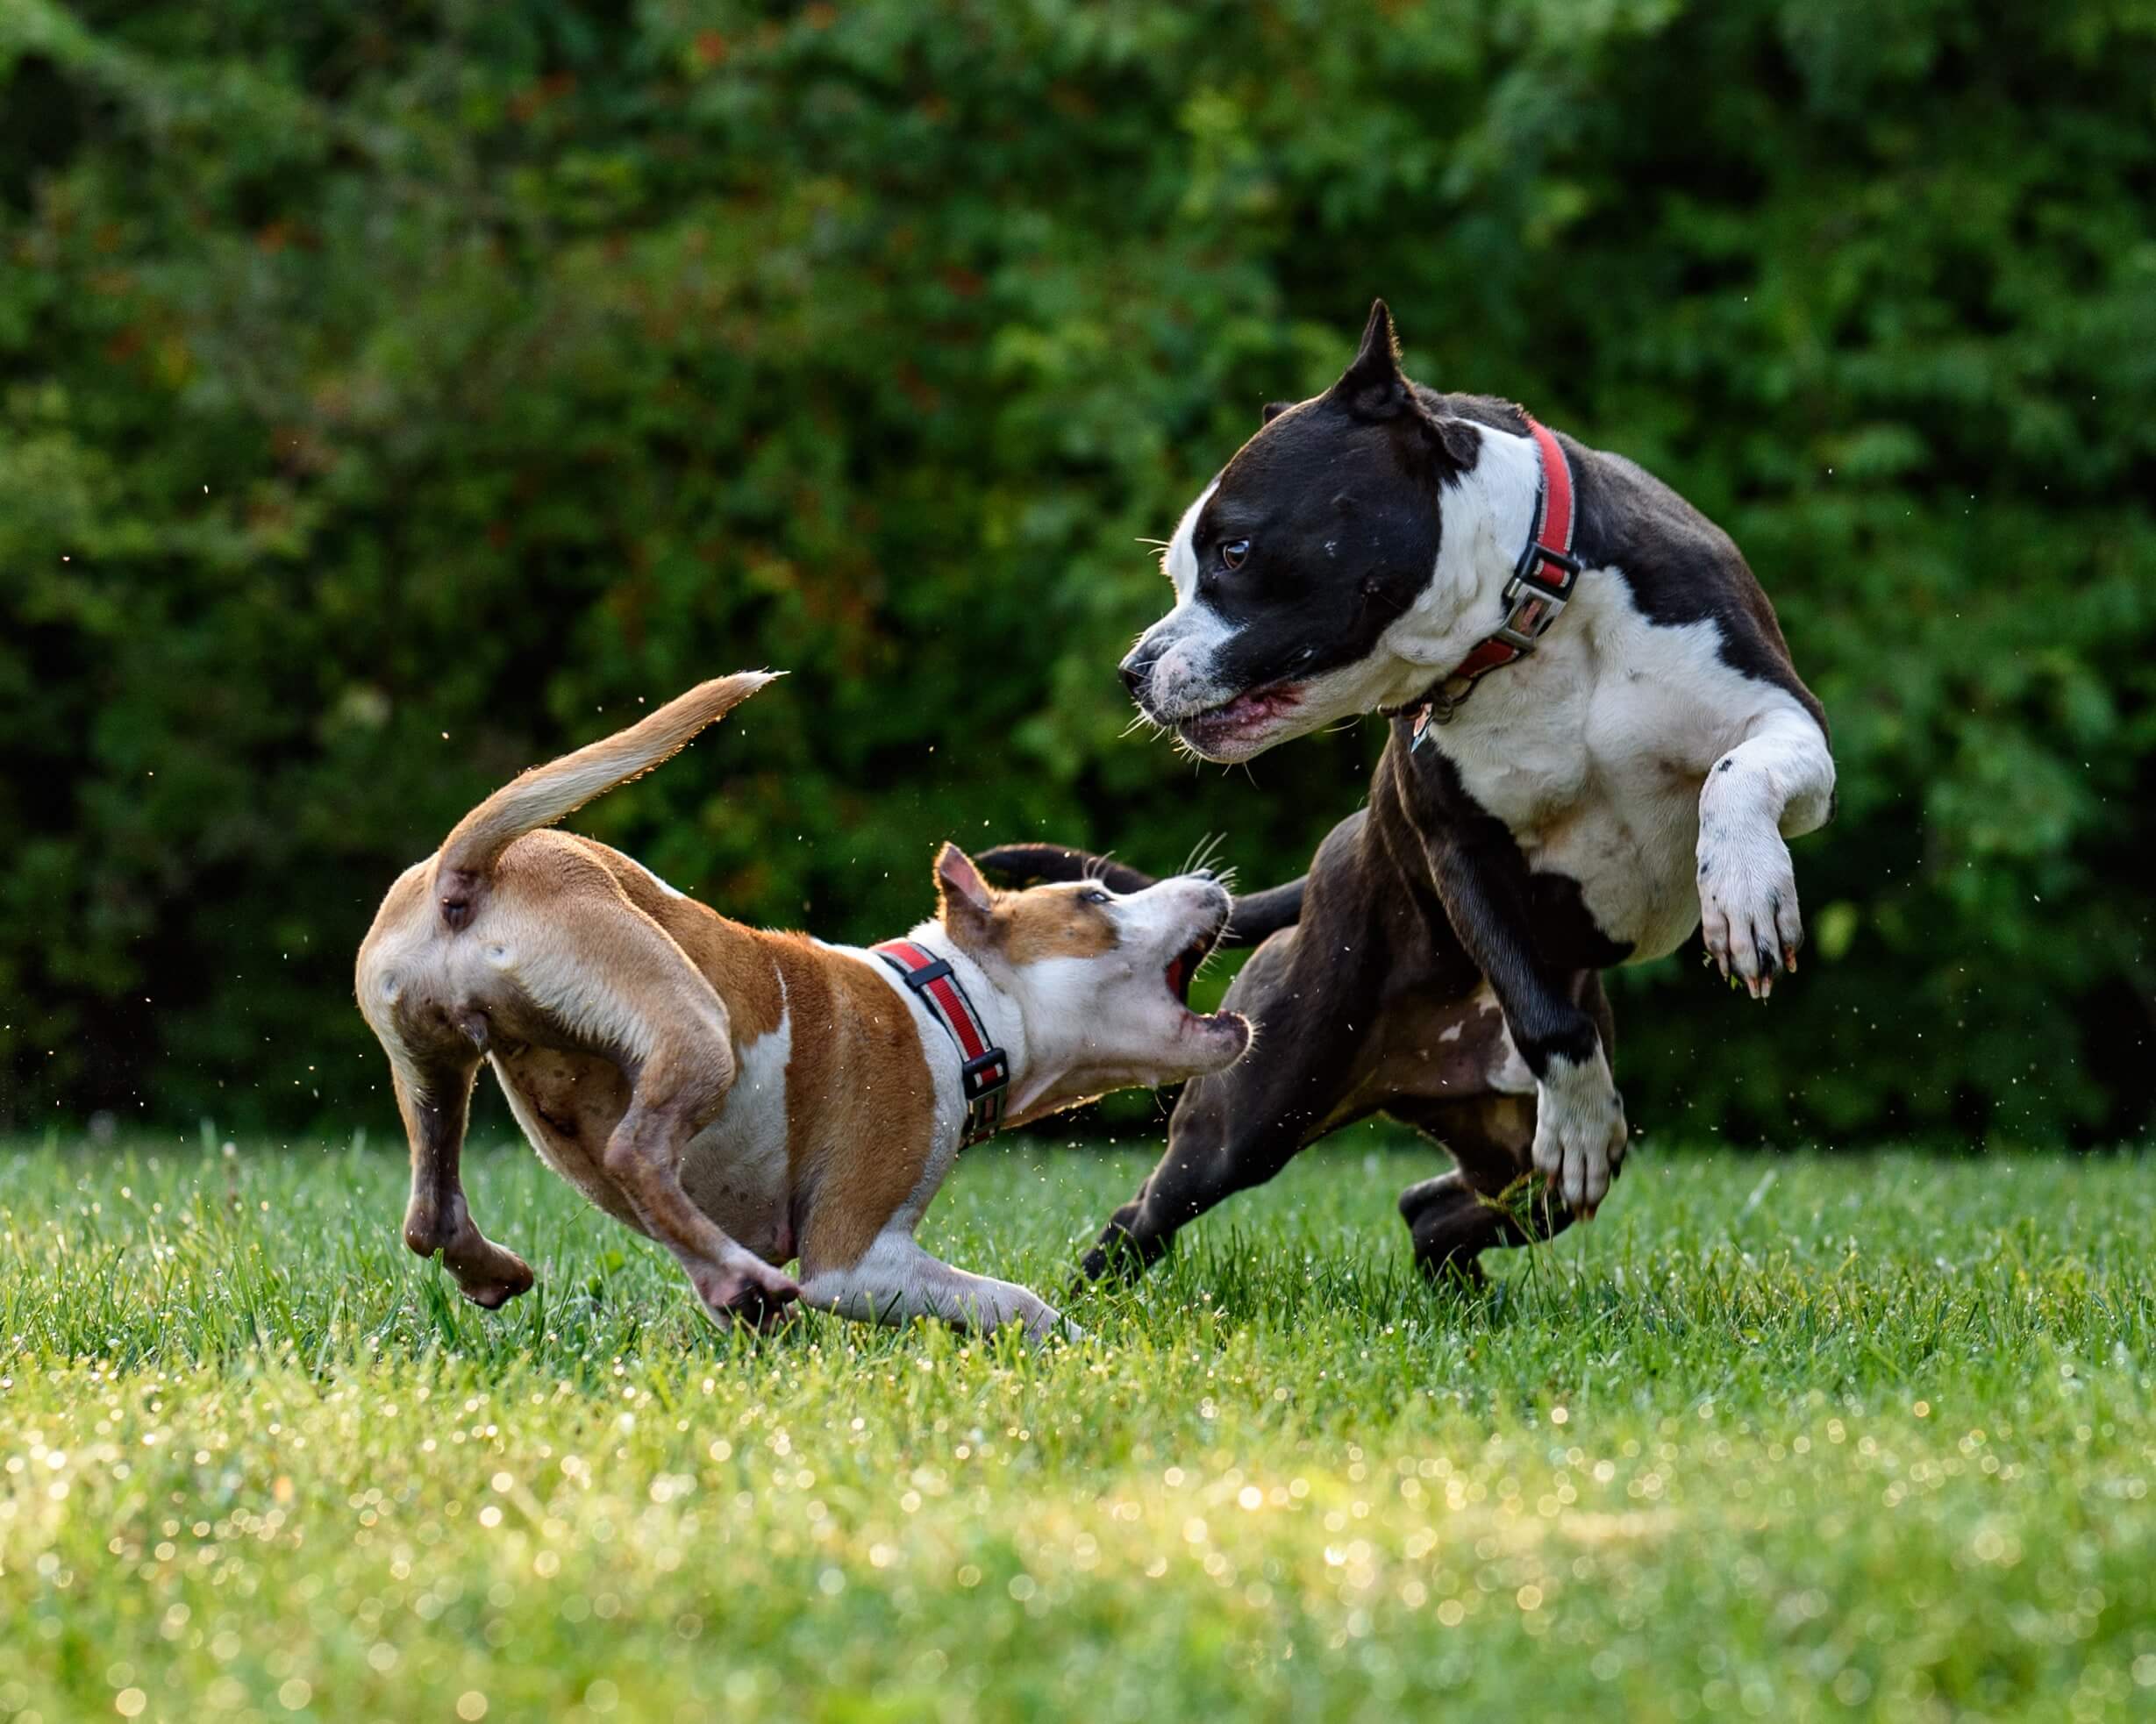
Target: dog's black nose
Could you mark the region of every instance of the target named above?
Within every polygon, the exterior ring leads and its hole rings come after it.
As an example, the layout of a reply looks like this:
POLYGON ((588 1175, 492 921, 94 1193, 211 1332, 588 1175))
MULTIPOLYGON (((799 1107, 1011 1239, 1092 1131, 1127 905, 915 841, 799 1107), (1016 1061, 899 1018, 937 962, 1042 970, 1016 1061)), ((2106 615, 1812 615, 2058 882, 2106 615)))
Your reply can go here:
POLYGON ((1140 698, 1146 683, 1153 667, 1153 659, 1140 658, 1139 651, 1133 651, 1119 666, 1119 674, 1126 690, 1134 700, 1140 698))

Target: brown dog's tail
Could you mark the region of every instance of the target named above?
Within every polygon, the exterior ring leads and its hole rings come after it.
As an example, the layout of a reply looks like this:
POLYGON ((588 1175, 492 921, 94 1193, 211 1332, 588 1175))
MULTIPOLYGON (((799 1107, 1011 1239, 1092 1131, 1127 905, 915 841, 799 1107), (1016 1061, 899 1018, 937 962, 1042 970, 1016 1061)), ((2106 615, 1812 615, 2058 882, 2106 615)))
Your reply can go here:
POLYGON ((438 898, 453 927, 469 916, 471 890, 487 878, 508 845, 521 836, 553 824, 605 792, 651 771, 683 748, 697 733, 775 679, 771 672, 746 672, 703 682, 629 728, 541 766, 528 770, 468 814, 451 832, 439 851, 436 876, 438 898))

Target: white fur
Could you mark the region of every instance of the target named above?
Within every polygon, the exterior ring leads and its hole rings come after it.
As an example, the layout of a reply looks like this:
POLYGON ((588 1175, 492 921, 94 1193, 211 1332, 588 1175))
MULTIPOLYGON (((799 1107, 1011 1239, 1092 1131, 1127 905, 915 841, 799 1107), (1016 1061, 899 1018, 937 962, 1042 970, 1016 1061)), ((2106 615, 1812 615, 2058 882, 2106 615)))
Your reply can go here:
POLYGON ((1785 840, 1818 828, 1831 810, 1835 774, 1826 741, 1807 714, 1779 710, 1762 715, 1739 743, 1710 767, 1699 797, 1698 887, 1706 944, 1726 975, 1732 968, 1757 997, 1770 992, 1776 963, 1793 966, 1803 932, 1793 866, 1785 840))
POLYGON ((632 861, 652 882, 669 896, 679 899, 688 896, 656 873, 655 871, 634 858, 626 858, 632 861))
POLYGON ((1221 476, 1217 475, 1185 510, 1162 558, 1162 566, 1175 592, 1179 605, 1189 600, 1194 593, 1198 573, 1194 547, 1195 528, 1205 505, 1218 488, 1221 476))
POLYGON ((1200 711, 1238 693, 1218 680, 1218 655, 1235 631, 1197 593, 1198 569, 1193 545, 1196 522, 1221 481, 1217 476, 1184 512, 1161 560, 1175 592, 1177 602, 1169 614, 1147 631, 1143 640, 1155 648, 1146 687, 1146 709, 1166 723, 1200 711))
POLYGON ((785 1211, 789 1169, 787 1072, 793 1051, 793 1027, 782 972, 779 973, 782 1012, 777 1027, 739 1049, 735 1079, 717 1115, 683 1150, 681 1170, 682 1186, 700 1208, 753 1250, 762 1247, 785 1211))
MULTIPOLYGON (((1536 1094, 1538 1082, 1511 1037, 1509 1026, 1501 1022, 1496 1055, 1486 1068, 1485 1081, 1492 1090, 1503 1094, 1536 1094)), ((1472 998, 1481 1012, 1502 1014, 1502 1007, 1487 981, 1480 984, 1472 998)), ((1463 1026, 1454 1024, 1446 1035, 1457 1035, 1463 1026)))
POLYGON ((1591 1214, 1607 1193, 1614 1168, 1623 1157, 1627 1130, 1624 1112, 1603 1051, 1598 1045, 1589 1061, 1577 1063, 1562 1055, 1553 1055, 1537 1087, 1538 1104, 1532 1159, 1534 1166, 1560 1191, 1570 1208, 1591 1214))
POLYGON ((1008 1282, 957 1269, 931 1256, 911 1236, 911 1228, 893 1223, 853 1266, 814 1276, 803 1286, 803 1298, 809 1306, 857 1320, 896 1324, 926 1317, 979 1329, 992 1329, 1015 1321, 1023 1323, 1027 1339, 1038 1343, 1054 1334, 1074 1339, 1083 1332, 1028 1289, 1008 1282))
POLYGON ((1469 795, 1510 830, 1531 869, 1567 874, 1579 882, 1586 906, 1604 934, 1632 945, 1628 962, 1647 961, 1677 948, 1698 924, 1696 859, 1703 794, 1713 765, 1755 733, 1783 739, 1776 759, 1805 763, 1831 787, 1832 768, 1817 723, 1786 690, 1746 676, 1721 660, 1717 630, 1707 621, 1670 629, 1648 623, 1614 571, 1587 571, 1576 598, 1531 657, 1484 678, 1449 725, 1431 725, 1427 742, 1453 761, 1469 795), (1793 739, 1807 731, 1814 744, 1804 751, 1793 739))

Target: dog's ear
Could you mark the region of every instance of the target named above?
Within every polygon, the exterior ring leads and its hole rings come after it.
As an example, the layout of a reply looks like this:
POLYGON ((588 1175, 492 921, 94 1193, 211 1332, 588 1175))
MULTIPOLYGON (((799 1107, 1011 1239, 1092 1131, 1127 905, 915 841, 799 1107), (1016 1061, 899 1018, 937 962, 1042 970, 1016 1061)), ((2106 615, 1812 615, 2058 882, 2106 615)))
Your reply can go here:
POLYGON ((1298 403, 1291 401, 1275 401, 1264 405, 1261 410, 1261 425, 1270 424, 1274 419, 1298 403))
POLYGON ((1444 464, 1463 469, 1473 465, 1480 438, 1473 427, 1459 420, 1438 417, 1425 407, 1401 367, 1396 334, 1389 310, 1382 298, 1374 301, 1356 355, 1328 395, 1357 419, 1375 424, 1396 422, 1412 431, 1444 464))
POLYGON ((1389 310, 1382 299, 1374 300, 1356 356, 1329 393, 1355 417, 1373 421, 1394 418, 1414 410, 1416 404, 1412 389, 1400 367, 1397 338, 1389 310))
POLYGON ((970 858, 953 844, 946 842, 937 856, 935 869, 938 894, 938 916, 950 935, 966 944, 977 944, 988 933, 994 906, 994 894, 970 858))

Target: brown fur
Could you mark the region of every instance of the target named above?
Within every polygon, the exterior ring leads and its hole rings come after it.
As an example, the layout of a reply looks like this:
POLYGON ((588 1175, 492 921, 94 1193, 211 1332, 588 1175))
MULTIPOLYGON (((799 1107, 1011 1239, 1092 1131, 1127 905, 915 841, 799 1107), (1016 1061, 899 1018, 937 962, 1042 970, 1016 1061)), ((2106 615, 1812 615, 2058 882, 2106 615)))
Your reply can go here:
POLYGON ((1000 892, 989 887, 970 859, 947 844, 938 857, 939 916, 955 938, 973 951, 995 951, 1016 966, 1061 957, 1092 958, 1113 950, 1118 939, 1115 924, 1103 906, 1088 901, 1091 881, 1018 892, 1000 892))
POLYGON ((796 1191, 804 1193, 798 1251, 804 1277, 856 1263, 923 1177, 932 1142, 934 1086, 915 1021, 889 985, 859 961, 823 952, 805 940, 793 939, 782 953, 794 1025, 787 1080, 789 1165, 796 1191))
POLYGON ((1003 950, 1013 965, 1023 965, 1055 958, 1093 958, 1114 949, 1117 937, 1113 923, 1103 908, 1083 901, 1083 887, 1066 890, 999 895, 994 922, 1003 950))
MULTIPOLYGON (((521 1125, 544 1159, 608 1213, 668 1247, 715 1317, 762 1322, 803 1292, 781 1266, 797 1257, 825 1308, 1023 1321, 1036 1337, 1061 1321, 1030 1292, 936 1264, 910 1240, 912 1224, 956 1149, 955 1113, 942 1115, 923 1020, 875 958, 739 925, 671 890, 628 857, 587 838, 532 827, 655 765, 767 679, 745 675, 703 686, 618 736, 525 774, 459 823, 442 852, 410 870, 390 890, 359 955, 359 1003, 389 1055, 414 1158, 405 1237, 414 1251, 439 1252, 470 1298, 496 1306, 532 1284, 528 1266, 483 1236, 468 1215, 458 1173, 468 1100, 482 1058, 490 1059, 521 1125)), ((961 851, 946 845, 937 864, 946 933, 994 975, 1051 958, 1096 958, 1117 944, 1117 924, 1079 888, 996 895, 961 851)), ((1159 1061, 1115 1074, 1124 1083, 1220 1068, 1247 1043, 1242 1021, 1194 1021, 1166 996, 1159 1061)), ((1216 932, 1228 905, 1217 886, 1171 882, 1155 904, 1216 932)))

